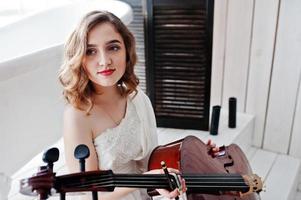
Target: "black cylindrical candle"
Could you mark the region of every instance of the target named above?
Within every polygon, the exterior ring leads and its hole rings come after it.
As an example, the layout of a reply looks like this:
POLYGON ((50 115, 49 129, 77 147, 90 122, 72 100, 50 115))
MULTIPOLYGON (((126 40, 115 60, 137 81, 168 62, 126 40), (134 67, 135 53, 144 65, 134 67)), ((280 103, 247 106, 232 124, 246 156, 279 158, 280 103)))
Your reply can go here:
POLYGON ((230 99, 229 97, 229 106, 228 121, 228 127, 231 128, 236 128, 236 119, 237 105, 237 101, 235 97, 231 97, 230 99))
POLYGON ((211 135, 216 135, 218 134, 219 120, 220 116, 220 112, 221 106, 215 105, 217 106, 213 106, 212 113, 211 121, 210 132, 211 135))

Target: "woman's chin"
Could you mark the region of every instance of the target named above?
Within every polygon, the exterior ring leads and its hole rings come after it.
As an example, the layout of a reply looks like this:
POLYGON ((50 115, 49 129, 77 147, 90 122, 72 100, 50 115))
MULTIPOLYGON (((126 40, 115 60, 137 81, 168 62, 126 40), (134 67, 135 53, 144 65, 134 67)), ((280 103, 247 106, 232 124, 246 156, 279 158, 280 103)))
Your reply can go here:
POLYGON ((117 85, 117 81, 104 81, 100 82, 98 81, 93 83, 96 85, 98 86, 96 87, 105 87, 103 88, 113 87, 117 85))

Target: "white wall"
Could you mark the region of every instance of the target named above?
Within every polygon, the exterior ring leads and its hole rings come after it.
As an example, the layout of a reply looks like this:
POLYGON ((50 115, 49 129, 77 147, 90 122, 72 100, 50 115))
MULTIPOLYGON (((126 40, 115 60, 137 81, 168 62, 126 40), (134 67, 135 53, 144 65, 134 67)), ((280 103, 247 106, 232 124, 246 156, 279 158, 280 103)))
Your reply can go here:
POLYGON ((12 68, 24 65, 27 66, 27 72, 18 73, 11 77, 6 76, 9 73, 3 73, 4 70, 0 70, 1 73, 0 78, 0 119, 1 135, 0 156, 2 160, 0 167, 0 172, 4 172, 8 175, 10 175, 22 166, 35 155, 46 147, 58 140, 61 135, 61 126, 64 101, 61 97, 61 90, 57 78, 58 71, 61 61, 62 48, 53 48, 34 54, 34 56, 29 55, 18 60, 14 60, 12 65, 8 65, 12 68))
POLYGON ((211 105, 220 104, 226 109, 228 106, 228 98, 232 96, 237 97, 238 101, 238 110, 255 115, 255 130, 253 144, 265 149, 292 155, 301 158, 301 97, 300 93, 301 63, 301 26, 298 24, 301 19, 301 0, 246 0, 242 1, 238 0, 228 0, 226 1, 215 1, 214 42, 211 101, 211 105))

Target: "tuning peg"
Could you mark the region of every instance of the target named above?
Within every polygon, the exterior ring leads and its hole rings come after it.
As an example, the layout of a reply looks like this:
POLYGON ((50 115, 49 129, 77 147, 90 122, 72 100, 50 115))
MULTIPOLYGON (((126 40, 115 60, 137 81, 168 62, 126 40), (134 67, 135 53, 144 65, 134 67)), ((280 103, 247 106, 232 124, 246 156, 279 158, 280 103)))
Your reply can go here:
POLYGON ((85 171, 85 159, 89 157, 90 155, 89 149, 86 145, 82 144, 81 144, 77 146, 74 151, 74 157, 79 160, 80 164, 80 171, 83 172, 85 171))
POLYGON ((49 169, 53 170, 53 163, 57 161, 58 161, 59 157, 59 149, 54 147, 54 148, 49 149, 45 152, 44 152, 42 160, 46 163, 47 163, 49 169))
MULTIPOLYGON (((80 171, 83 172, 85 171, 85 159, 89 157, 90 155, 89 149, 86 145, 82 144, 81 144, 77 146, 74 151, 74 157, 79 160, 80 164, 80 171)), ((97 191, 92 191, 92 198, 93 200, 97 200, 98 198, 98 196, 97 191)))

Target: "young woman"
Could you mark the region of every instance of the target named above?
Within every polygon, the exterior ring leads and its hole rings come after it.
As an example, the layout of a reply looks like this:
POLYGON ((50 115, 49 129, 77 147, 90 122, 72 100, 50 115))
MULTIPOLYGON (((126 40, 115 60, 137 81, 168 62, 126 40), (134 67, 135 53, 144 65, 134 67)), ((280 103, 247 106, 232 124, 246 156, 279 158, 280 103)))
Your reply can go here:
MULTIPOLYGON (((64 112, 64 137, 66 160, 70 172, 79 172, 79 163, 73 156, 75 147, 80 144, 86 144, 90 150, 90 156, 86 161, 86 170, 105 170, 110 169, 117 173, 163 173, 160 169, 146 172, 148 159, 152 150, 157 144, 157 140, 155 116, 149 99, 138 87, 139 80, 134 73, 134 66, 137 60, 134 37, 121 20, 109 12, 99 11, 94 11, 85 15, 68 40, 65 46, 64 62, 60 71, 59 79, 63 86, 63 93, 68 103, 64 112)), ((127 188, 116 188, 114 192, 103 193, 99 194, 101 200, 111 200, 115 199, 138 200, 147 198, 146 190, 142 190, 127 188)), ((160 189, 159 193, 170 199, 179 195, 178 190, 170 191, 160 189)), ((173 172, 179 172, 174 169, 169 170, 173 172)), ((181 183, 185 185, 184 179, 181 183)))

